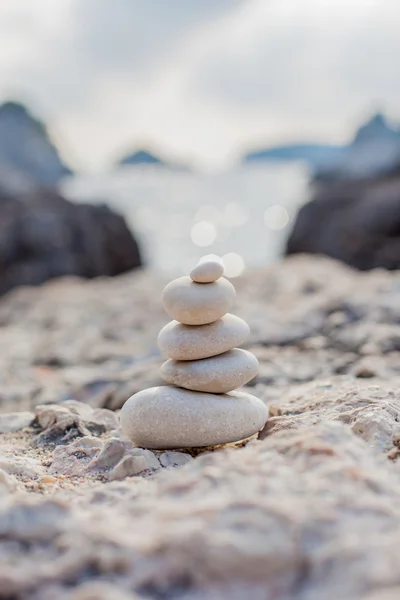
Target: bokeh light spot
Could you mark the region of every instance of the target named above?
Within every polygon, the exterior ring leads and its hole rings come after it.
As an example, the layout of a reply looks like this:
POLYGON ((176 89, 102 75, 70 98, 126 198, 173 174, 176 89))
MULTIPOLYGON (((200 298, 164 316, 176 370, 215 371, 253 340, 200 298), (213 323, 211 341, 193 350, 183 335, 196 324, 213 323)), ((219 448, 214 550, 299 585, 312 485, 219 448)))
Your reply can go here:
POLYGON ((217 232, 216 228, 214 224, 207 221, 201 221, 192 226, 190 235, 193 243, 198 246, 204 247, 212 244, 215 240, 217 236, 217 232))
POLYGON ((209 261, 213 261, 222 262, 221 257, 215 254, 209 254, 203 256, 199 259, 199 263, 201 263, 209 261))
POLYGON ((264 223, 269 229, 277 231, 283 229, 289 222, 289 214, 286 208, 280 205, 276 204, 267 208, 264 213, 264 223))
POLYGON ((239 276, 243 271, 245 267, 245 263, 242 257, 238 254, 233 252, 225 254, 222 258, 222 262, 224 266, 224 273, 227 277, 232 278, 239 276))

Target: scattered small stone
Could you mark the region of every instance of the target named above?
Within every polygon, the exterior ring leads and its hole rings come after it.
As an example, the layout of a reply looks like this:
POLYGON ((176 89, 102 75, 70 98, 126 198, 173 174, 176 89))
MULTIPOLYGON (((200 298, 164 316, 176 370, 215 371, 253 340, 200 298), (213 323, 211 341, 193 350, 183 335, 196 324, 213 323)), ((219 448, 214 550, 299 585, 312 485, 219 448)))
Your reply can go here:
POLYGON ((50 475, 46 475, 42 477, 41 476, 40 482, 41 482, 48 485, 54 485, 56 482, 57 484, 57 478, 54 477, 50 475))
POLYGON ((43 467, 40 465, 38 460, 25 456, 15 456, 11 455, 5 456, 0 455, 0 468, 10 474, 18 475, 30 478, 43 474, 43 467))
POLYGON ((98 434, 104 433, 118 427, 118 419, 114 412, 106 409, 95 409, 74 400, 70 400, 60 404, 39 405, 35 407, 36 424, 42 430, 37 439, 38 443, 64 443, 76 437, 83 436, 90 436, 91 433, 98 434))
POLYGON ((178 467, 183 466, 188 463, 192 461, 193 459, 189 454, 181 452, 165 452, 160 455, 160 462, 162 466, 167 468, 170 467, 178 467))
POLYGON ((121 480, 127 477, 134 476, 140 474, 148 469, 148 463, 145 456, 134 456, 128 455, 123 458, 112 470, 109 475, 109 478, 111 481, 116 480, 121 480))
POLYGON ((0 434, 5 434, 17 431, 22 429, 30 425, 34 419, 34 413, 28 412, 14 412, 12 413, 6 413, 0 415, 0 434))
POLYGON ((64 502, 57 500, 30 501, 30 495, 27 498, 15 499, 14 504, 0 507, 0 538, 12 538, 28 543, 37 543, 50 542, 60 531, 64 530, 66 522, 68 519, 68 507, 64 502))
POLYGON ((100 469, 106 469, 114 467, 122 458, 126 451, 126 444, 122 440, 115 438, 110 438, 104 445, 102 449, 98 455, 93 459, 89 466, 89 469, 97 470, 100 469))
POLYGON ((361 367, 355 371, 355 376, 359 378, 372 378, 376 376, 376 375, 375 371, 371 368, 365 367, 361 367))
POLYGON ((103 447, 103 443, 98 437, 90 436, 85 436, 75 441, 72 445, 76 448, 84 448, 82 449, 91 448, 99 449, 103 447))
MULTIPOLYGON (((117 590, 115 585, 107 582, 99 582, 87 581, 71 592, 71 595, 65 600, 142 600, 139 596, 134 593, 125 591, 121 589, 117 590)), ((53 597, 52 597, 47 600, 53 600, 53 597)), ((48 599, 40 599, 44 600, 48 599)))
POLYGON ((61 473, 65 475, 82 477, 86 475, 90 464, 93 459, 99 452, 102 446, 102 442, 98 438, 84 437, 64 446, 60 445, 54 449, 53 462, 49 470, 50 474, 57 474, 61 473))
POLYGON ((0 497, 3 491, 10 492, 17 490, 20 486, 19 482, 15 477, 4 470, 0 468, 0 497))

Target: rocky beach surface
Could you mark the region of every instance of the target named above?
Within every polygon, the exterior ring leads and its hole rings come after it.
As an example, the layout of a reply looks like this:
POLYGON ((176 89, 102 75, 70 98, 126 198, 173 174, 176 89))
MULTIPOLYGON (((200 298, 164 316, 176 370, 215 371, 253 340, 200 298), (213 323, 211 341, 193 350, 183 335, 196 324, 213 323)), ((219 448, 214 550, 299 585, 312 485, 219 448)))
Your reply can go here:
POLYGON ((254 354, 260 363, 259 375, 243 388, 266 403, 270 416, 264 429, 247 442, 202 449, 162 451, 135 448, 122 436, 117 413, 129 396, 146 388, 165 384, 158 373, 164 359, 157 347, 157 334, 168 321, 159 298, 167 281, 149 271, 87 281, 76 278, 56 279, 40 287, 15 288, 0 300, 0 598, 16 600, 126 600, 130 599, 229 600, 393 600, 400 597, 400 462, 400 273, 377 270, 361 273, 327 258, 297 255, 269 269, 253 270, 233 281, 238 294, 233 313, 248 323, 252 334, 241 347, 254 354))

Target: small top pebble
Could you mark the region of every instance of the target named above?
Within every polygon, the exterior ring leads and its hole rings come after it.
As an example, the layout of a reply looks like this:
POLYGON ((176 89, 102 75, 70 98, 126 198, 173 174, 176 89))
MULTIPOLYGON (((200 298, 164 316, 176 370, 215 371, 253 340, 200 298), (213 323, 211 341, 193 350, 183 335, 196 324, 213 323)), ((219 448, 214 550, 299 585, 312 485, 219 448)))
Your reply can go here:
POLYGON ((224 269, 222 263, 216 260, 207 260, 201 262, 194 267, 190 272, 190 277, 194 282, 201 283, 211 283, 219 279, 224 274, 224 269))

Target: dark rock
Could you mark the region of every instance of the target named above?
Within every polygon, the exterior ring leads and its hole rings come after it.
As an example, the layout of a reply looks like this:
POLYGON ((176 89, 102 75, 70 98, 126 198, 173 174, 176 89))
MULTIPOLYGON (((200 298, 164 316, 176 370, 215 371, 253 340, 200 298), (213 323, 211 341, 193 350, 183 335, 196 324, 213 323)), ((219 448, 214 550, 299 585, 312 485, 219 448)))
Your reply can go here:
POLYGON ((19 184, 18 180, 20 176, 22 181, 50 187, 55 186, 62 177, 73 173, 63 162, 56 148, 51 141, 44 125, 33 117, 21 104, 14 102, 6 102, 0 106, 0 171, 11 175, 6 178, 13 190, 19 184))
POLYGON ((113 276, 140 266, 141 260, 138 246, 127 226, 123 217, 112 211, 105 205, 96 205, 74 204, 52 191, 44 189, 36 189, 15 196, 6 193, 0 188, 0 295, 19 285, 36 285, 55 277, 67 275, 75 275, 88 278, 100 276, 113 276))
POLYGON ((287 244, 287 254, 300 253, 313 253, 324 254, 339 259, 352 266, 362 270, 366 270, 380 267, 397 270, 400 266, 400 175, 394 175, 386 178, 348 182, 338 182, 322 187, 310 202, 301 208, 287 244))

